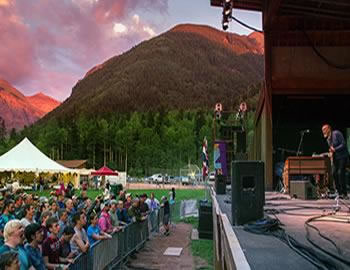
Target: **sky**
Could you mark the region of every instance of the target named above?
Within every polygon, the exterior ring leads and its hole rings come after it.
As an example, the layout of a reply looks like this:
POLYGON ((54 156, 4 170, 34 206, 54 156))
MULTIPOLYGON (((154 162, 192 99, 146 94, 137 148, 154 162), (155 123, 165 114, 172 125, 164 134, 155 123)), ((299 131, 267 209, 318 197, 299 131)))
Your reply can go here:
MULTIPOLYGON (((127 51, 142 41, 150 39, 178 24, 185 23, 206 24, 221 30, 222 8, 210 7, 210 0, 0 0, 0 78, 6 80, 24 94, 30 96, 40 91, 58 100, 63 101, 70 96, 72 88, 90 69, 112 57, 127 51)), ((261 13, 233 10, 233 16, 256 28, 261 29, 261 13)), ((252 31, 242 27, 235 22, 231 22, 228 31, 246 35, 252 31)))

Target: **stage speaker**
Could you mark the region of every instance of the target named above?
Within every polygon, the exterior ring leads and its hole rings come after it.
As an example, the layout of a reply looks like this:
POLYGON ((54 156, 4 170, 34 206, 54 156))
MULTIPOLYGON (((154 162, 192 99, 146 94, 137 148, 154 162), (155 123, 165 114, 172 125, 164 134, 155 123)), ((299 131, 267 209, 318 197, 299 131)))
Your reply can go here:
POLYGON ((290 181, 290 196, 291 196, 295 198, 306 200, 315 199, 317 198, 317 194, 316 189, 310 182, 309 180, 302 180, 298 181, 290 181))
POLYGON ((226 179, 227 177, 223 175, 216 175, 215 180, 215 188, 216 194, 220 195, 225 194, 226 194, 226 179))
POLYGON ((199 219, 198 230, 199 238, 209 239, 213 240, 213 224, 212 207, 212 203, 204 200, 200 200, 202 201, 199 201, 199 219))
POLYGON ((264 214, 263 208, 265 200, 264 185, 264 163, 261 161, 236 161, 238 160, 232 162, 232 176, 231 180, 232 200, 232 224, 238 226, 262 218, 264 214))

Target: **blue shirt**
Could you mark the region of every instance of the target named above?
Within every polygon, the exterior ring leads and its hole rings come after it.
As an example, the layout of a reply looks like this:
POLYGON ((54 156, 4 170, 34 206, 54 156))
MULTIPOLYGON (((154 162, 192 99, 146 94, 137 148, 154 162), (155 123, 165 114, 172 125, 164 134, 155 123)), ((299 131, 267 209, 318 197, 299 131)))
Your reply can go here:
POLYGON ((329 146, 333 146, 335 150, 334 157, 334 159, 338 159, 337 160, 341 159, 348 158, 349 154, 345 140, 341 132, 337 130, 333 130, 335 131, 332 131, 331 136, 327 141, 329 146))
POLYGON ((15 248, 12 248, 6 245, 6 244, 1 247, 0 248, 0 255, 7 252, 12 251, 17 253, 20 263, 20 270, 27 270, 31 267, 31 263, 28 255, 26 252, 26 251, 23 246, 19 246, 15 248))
POLYGON ((44 261, 39 248, 35 248, 30 245, 31 244, 26 244, 25 247, 25 249, 27 253, 32 265, 34 266, 36 270, 45 270, 46 268, 44 261))
POLYGON ((88 238, 90 245, 90 246, 94 244, 97 240, 93 239, 93 234, 100 235, 100 229, 98 225, 92 226, 91 224, 88 228, 87 232, 88 238))

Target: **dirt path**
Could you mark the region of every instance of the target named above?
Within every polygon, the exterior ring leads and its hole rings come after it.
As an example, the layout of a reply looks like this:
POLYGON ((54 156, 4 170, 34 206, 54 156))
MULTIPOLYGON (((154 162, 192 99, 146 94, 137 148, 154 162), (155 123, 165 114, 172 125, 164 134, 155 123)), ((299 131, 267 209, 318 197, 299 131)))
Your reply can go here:
POLYGON ((135 259, 130 259, 124 269, 135 270, 137 269, 150 270, 162 269, 167 270, 188 270, 199 269, 208 265, 202 258, 192 256, 190 242, 191 244, 191 236, 192 226, 189 224, 180 223, 182 224, 177 224, 171 227, 171 232, 169 236, 163 236, 163 230, 161 229, 160 233, 152 236, 148 242, 147 240, 145 247, 137 253, 135 259), (168 247, 172 247, 183 248, 180 256, 165 256, 163 254, 168 247))

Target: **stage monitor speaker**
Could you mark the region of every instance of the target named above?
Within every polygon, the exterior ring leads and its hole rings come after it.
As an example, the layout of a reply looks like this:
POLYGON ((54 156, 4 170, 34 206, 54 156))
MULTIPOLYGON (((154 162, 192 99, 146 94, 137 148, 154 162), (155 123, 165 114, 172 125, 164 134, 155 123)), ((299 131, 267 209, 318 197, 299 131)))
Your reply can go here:
POLYGON ((304 200, 316 199, 317 198, 317 194, 316 189, 310 182, 309 180, 302 180, 300 181, 290 181, 290 194, 292 197, 304 200))
POLYGON ((226 194, 226 179, 227 177, 223 175, 216 175, 215 180, 215 188, 216 194, 220 195, 225 194, 226 194))
POLYGON ((236 161, 238 160, 232 162, 232 176, 231 180, 232 200, 232 224, 238 226, 262 218, 264 213, 263 208, 265 200, 264 185, 264 163, 261 161, 236 161))

